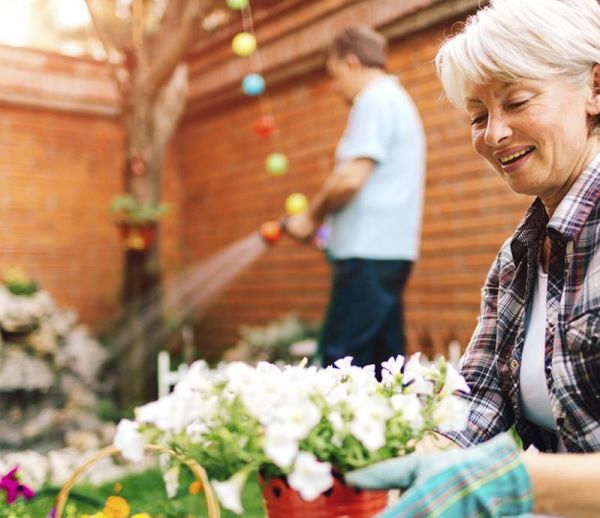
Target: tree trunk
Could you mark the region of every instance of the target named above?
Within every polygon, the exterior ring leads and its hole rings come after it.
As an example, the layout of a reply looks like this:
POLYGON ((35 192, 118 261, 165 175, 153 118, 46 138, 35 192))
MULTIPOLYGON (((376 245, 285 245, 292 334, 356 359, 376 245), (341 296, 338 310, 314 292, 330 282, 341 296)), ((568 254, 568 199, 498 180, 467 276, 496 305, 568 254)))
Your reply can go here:
MULTIPOLYGON (((122 404, 129 406, 156 397, 156 356, 167 336, 162 308, 161 275, 159 250, 159 225, 157 221, 156 228, 156 237, 148 250, 127 250, 124 254, 123 304, 126 309, 125 320, 126 339, 121 348, 120 372, 122 404)), ((187 91, 187 70, 184 64, 177 68, 168 84, 153 99, 148 95, 143 84, 131 89, 131 97, 124 115, 128 138, 126 145, 127 158, 124 172, 125 190, 139 200, 157 205, 160 201, 162 173, 166 148, 182 115, 187 91)))

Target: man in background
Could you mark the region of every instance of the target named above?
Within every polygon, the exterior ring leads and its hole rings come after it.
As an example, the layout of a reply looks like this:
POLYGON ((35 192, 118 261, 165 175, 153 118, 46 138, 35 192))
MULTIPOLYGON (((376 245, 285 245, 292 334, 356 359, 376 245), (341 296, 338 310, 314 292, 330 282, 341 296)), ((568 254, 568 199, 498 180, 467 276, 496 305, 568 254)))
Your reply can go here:
POLYGON ((328 50, 327 68, 335 83, 336 90, 351 106, 346 127, 336 149, 336 166, 312 200, 306 212, 289 218, 286 225, 287 232, 299 241, 308 241, 326 219, 331 228, 327 253, 332 265, 332 284, 329 304, 319 345, 320 356, 324 367, 348 355, 353 356, 355 365, 379 364, 392 356, 404 353, 404 326, 402 296, 413 262, 417 259, 421 223, 425 160, 425 141, 421 120, 413 102, 396 78, 386 72, 386 40, 367 26, 346 27, 334 37, 328 50))

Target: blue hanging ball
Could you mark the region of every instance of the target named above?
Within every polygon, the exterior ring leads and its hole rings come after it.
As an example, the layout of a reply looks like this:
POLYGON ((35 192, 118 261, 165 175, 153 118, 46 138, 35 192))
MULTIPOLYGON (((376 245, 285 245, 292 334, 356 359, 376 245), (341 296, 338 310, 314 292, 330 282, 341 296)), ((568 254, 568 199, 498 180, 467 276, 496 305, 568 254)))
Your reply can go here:
POLYGON ((251 96, 257 96, 261 94, 265 88, 265 82, 263 78, 260 74, 252 73, 254 74, 249 74, 244 77, 242 83, 242 89, 245 94, 251 96))

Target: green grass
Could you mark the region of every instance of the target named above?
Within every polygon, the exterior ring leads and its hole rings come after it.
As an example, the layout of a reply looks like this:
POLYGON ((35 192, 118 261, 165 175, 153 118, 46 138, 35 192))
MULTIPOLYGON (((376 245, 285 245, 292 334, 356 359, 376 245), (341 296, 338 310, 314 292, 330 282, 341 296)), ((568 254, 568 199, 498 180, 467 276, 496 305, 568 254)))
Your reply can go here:
MULTIPOLYGON (((171 500, 167 498, 161 474, 158 469, 151 469, 139 474, 132 474, 119 481, 122 485, 122 490, 116 494, 113 482, 98 487, 84 486, 76 486, 71 493, 63 518, 78 518, 81 514, 101 511, 108 496, 117 494, 127 500, 131 507, 130 516, 136 513, 145 512, 156 518, 191 518, 208 517, 203 495, 189 495, 188 486, 193 481, 192 474, 182 473, 180 488, 177 497, 171 500)), ((12 507, 0 502, 0 518, 44 518, 52 506, 57 492, 57 488, 43 488, 34 499, 26 503, 20 501, 12 507)), ((244 518, 261 518, 265 517, 260 488, 256 478, 249 480, 243 495, 244 518)), ((221 517, 232 518, 239 516, 222 509, 221 517)))

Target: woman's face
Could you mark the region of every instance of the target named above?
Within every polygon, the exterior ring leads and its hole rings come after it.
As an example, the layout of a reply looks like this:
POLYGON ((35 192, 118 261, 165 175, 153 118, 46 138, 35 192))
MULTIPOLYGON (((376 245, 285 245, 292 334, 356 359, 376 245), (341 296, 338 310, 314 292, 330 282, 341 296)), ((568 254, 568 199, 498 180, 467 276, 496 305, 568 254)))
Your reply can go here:
POLYGON ((472 128, 472 140, 475 150, 491 164, 512 190, 518 193, 538 196, 553 210, 582 170, 600 149, 597 138, 590 136, 590 115, 594 115, 595 105, 590 102, 592 88, 587 84, 576 85, 562 78, 552 78, 543 80, 524 80, 514 83, 508 83, 496 80, 483 84, 466 84, 467 108, 472 128))

